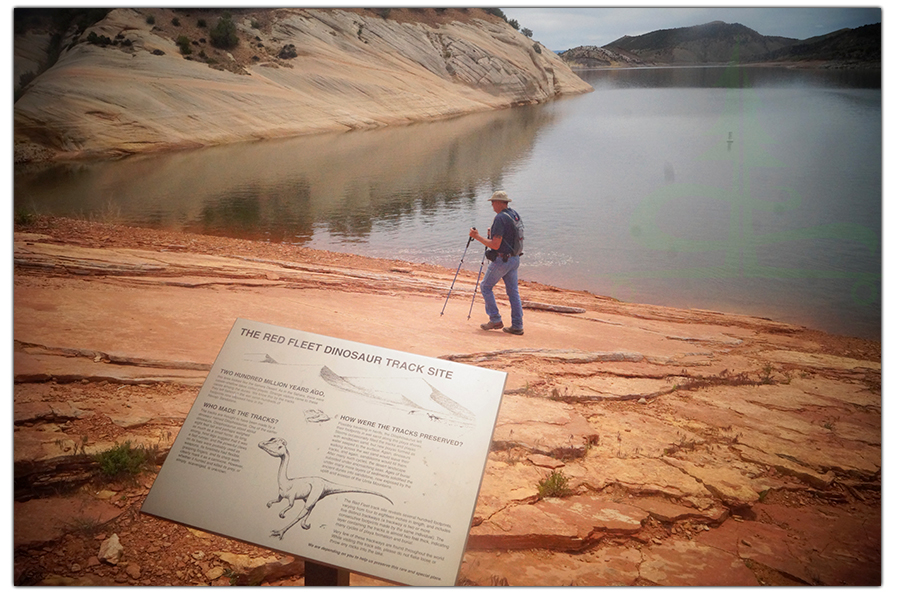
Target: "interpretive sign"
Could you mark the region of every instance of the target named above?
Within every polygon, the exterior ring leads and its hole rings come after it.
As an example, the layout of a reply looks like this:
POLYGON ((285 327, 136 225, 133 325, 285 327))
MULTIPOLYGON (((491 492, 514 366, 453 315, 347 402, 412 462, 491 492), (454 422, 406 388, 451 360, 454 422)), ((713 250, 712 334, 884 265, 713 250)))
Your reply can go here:
POLYGON ((410 585, 453 585, 458 575, 506 379, 506 373, 245 320, 236 320, 143 506, 143 512, 281 551, 327 565, 410 585))

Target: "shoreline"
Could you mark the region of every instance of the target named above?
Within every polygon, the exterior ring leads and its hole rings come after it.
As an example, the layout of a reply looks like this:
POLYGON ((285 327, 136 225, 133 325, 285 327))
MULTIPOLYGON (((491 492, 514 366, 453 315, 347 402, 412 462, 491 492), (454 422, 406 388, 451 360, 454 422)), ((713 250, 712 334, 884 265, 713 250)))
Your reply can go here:
MULTIPOLYGON (((411 271, 417 269, 433 273, 443 272, 452 275, 453 269, 435 264, 417 263, 396 259, 377 258, 348 252, 329 251, 298 245, 168 230, 114 223, 98 222, 66 217, 36 216, 32 224, 15 225, 15 232, 39 232, 50 229, 63 241, 109 247, 141 248, 147 246, 166 249, 195 251, 207 254, 216 254, 228 251, 270 257, 282 257, 288 252, 304 261, 334 262, 349 261, 364 267, 383 271, 400 268, 411 271)), ((520 280, 520 288, 525 289, 529 287, 559 295, 585 295, 592 299, 655 311, 656 315, 664 316, 666 312, 694 314, 704 317, 739 320, 744 319, 746 324, 768 326, 777 331, 823 336, 831 340, 848 344, 848 348, 877 354, 866 354, 866 360, 880 360, 882 340, 844 335, 808 327, 763 316, 700 308, 688 308, 626 301, 580 289, 567 288, 535 281, 520 280)), ((460 278, 475 274, 462 269, 460 278)), ((559 307, 568 305, 560 300, 559 307)))
POLYGON ((591 71, 600 70, 664 69, 693 68, 723 68, 732 66, 753 68, 758 67, 836 71, 857 71, 861 72, 882 71, 882 63, 867 63, 851 64, 839 62, 821 60, 819 61, 753 62, 734 64, 728 62, 716 63, 671 64, 607 66, 590 67, 566 62, 569 67, 575 72, 583 70, 591 71))

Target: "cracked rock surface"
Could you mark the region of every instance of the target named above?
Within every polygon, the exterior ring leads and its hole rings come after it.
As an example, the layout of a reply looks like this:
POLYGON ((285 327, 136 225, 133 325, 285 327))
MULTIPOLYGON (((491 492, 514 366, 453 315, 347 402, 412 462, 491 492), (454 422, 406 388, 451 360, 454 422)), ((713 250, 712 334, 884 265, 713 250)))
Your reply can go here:
MULTIPOLYGON (((156 448, 160 465, 236 317, 240 317, 504 371, 509 374, 458 584, 533 586, 586 585, 736 586, 759 585, 881 585, 881 343, 838 337, 761 318, 624 303, 592 294, 521 282, 523 300, 539 305, 525 310, 525 336, 480 331, 477 316, 468 321, 469 288, 450 299, 445 315, 439 315, 454 270, 276 245, 60 219, 39 219, 27 228, 17 228, 14 246, 14 340, 15 580, 16 584, 167 585, 250 583, 302 584, 303 564, 290 556, 143 515, 138 511, 159 466, 128 483, 103 482, 88 455, 127 441, 156 448), (115 565, 97 558, 99 546, 115 534, 124 551, 115 565)), ((389 584, 360 575, 351 575, 351 585, 389 584)), ((472 287, 476 275, 463 271, 456 282, 472 287)))

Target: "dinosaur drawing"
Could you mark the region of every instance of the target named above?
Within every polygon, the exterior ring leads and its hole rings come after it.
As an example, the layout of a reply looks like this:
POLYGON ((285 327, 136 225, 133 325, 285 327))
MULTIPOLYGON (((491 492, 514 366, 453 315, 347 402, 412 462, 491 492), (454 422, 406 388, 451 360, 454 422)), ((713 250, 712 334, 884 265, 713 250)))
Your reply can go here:
POLYGON ((260 442, 258 446, 272 456, 281 458, 277 477, 278 489, 278 497, 266 503, 268 508, 282 500, 288 500, 288 506, 279 513, 279 517, 284 518, 286 513, 292 508, 298 499, 304 502, 303 508, 298 516, 282 529, 273 530, 271 535, 282 539, 285 533, 295 524, 302 521, 301 525, 303 529, 310 529, 309 517, 316 504, 324 497, 337 494, 352 493, 370 494, 384 498, 393 505, 392 500, 378 492, 337 484, 320 477, 306 477, 288 478, 287 471, 290 460, 290 454, 287 447, 287 442, 281 438, 274 437, 266 441, 260 442))

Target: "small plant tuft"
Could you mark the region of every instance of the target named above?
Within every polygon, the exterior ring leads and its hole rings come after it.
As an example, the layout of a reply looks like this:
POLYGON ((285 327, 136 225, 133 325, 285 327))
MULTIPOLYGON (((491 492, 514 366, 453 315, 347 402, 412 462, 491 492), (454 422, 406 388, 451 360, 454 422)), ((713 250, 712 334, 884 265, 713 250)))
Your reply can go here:
POLYGON ((538 486, 538 493, 540 498, 559 497, 569 496, 572 492, 568 485, 568 478, 558 470, 554 470, 546 479, 539 481, 538 486))
POLYGON ((773 377, 774 368, 771 364, 767 362, 764 366, 760 374, 760 380, 761 384, 770 385, 775 383, 774 375, 773 377))
POLYGON ((99 464, 101 473, 105 478, 113 479, 136 476, 143 471, 152 463, 156 456, 155 448, 147 448, 143 446, 134 447, 129 440, 110 449, 94 455, 94 460, 99 464))
POLYGON ((14 214, 14 225, 22 227, 29 227, 34 225, 37 221, 37 216, 33 211, 22 208, 16 208, 14 214))

